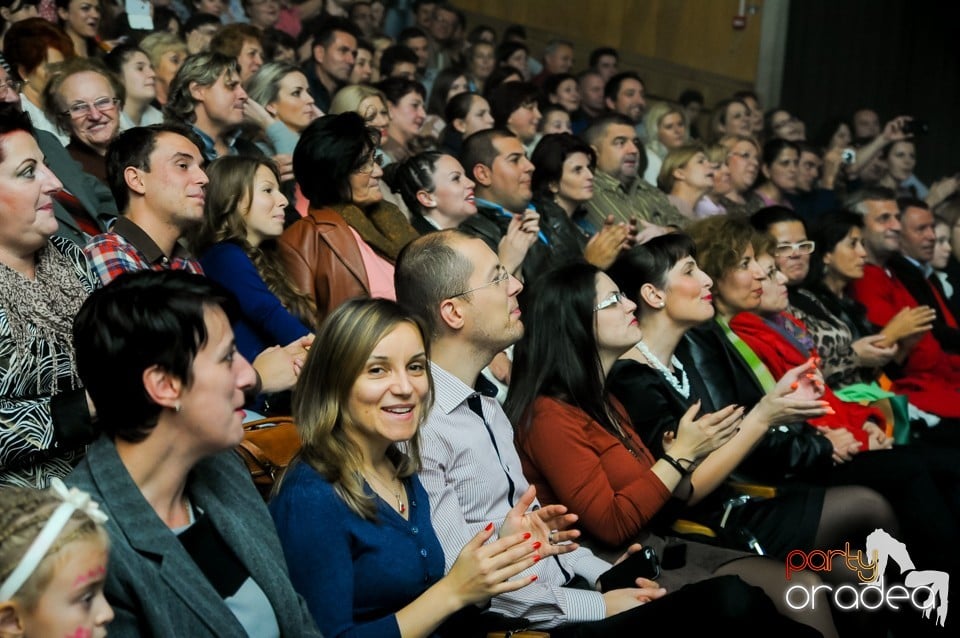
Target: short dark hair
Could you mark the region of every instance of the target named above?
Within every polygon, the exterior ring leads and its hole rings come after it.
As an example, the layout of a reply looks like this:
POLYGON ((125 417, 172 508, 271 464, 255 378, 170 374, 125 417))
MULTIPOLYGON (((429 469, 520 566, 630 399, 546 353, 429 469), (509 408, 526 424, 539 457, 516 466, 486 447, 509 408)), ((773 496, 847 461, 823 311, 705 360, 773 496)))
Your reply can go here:
POLYGON ((615 124, 628 126, 634 128, 635 124, 631 119, 624 115, 616 112, 612 112, 603 115, 592 121, 588 126, 581 134, 582 138, 590 145, 597 145, 600 139, 605 136, 607 130, 610 126, 615 124))
MULTIPOLYGON (((263 46, 265 59, 269 61, 274 59, 278 51, 281 47, 296 51, 297 45, 295 38, 288 33, 284 31, 271 27, 264 30, 261 40, 263 46)), ((363 48, 359 46, 360 42, 358 40, 358 48, 363 48)))
POLYGON ((385 79, 389 78, 395 67, 401 63, 410 63, 416 66, 419 62, 419 58, 413 50, 407 46, 402 44, 396 44, 388 47, 382 52, 379 68, 380 76, 385 79))
POLYGON ((560 181, 563 175, 563 164, 568 157, 575 153, 585 153, 592 169, 596 163, 596 152, 582 140, 568 133, 557 133, 543 136, 532 153, 531 160, 535 168, 532 178, 532 188, 534 197, 542 199, 552 199, 552 193, 549 186, 560 181))
POLYGON ((548 76, 543 84, 543 96, 548 97, 556 92, 561 84, 566 81, 572 80, 579 85, 577 77, 570 73, 560 73, 548 76))
POLYGON ((509 57, 519 50, 524 50, 529 56, 529 49, 526 44, 514 41, 502 41, 495 49, 495 57, 498 65, 505 65, 509 57))
POLYGON ((313 34, 313 47, 321 46, 325 48, 329 46, 334 40, 336 32, 344 32, 359 40, 362 35, 357 27, 353 22, 346 18, 338 17, 330 17, 320 22, 313 34))
POLYGON ((474 133, 464 139, 461 154, 461 162, 468 177, 473 180, 474 172, 474 167, 481 164, 488 167, 492 167, 494 161, 499 154, 494 144, 496 140, 508 137, 517 137, 511 132, 501 128, 493 128, 474 133))
POLYGON ((643 85, 645 84, 639 74, 633 71, 623 71, 611 77, 604 86, 604 97, 615 102, 620 91, 622 83, 627 80, 634 80, 643 85))
POLYGON ((230 293, 209 279, 180 270, 147 271, 124 273, 108 285, 93 292, 82 305, 74 321, 73 334, 76 346, 76 361, 78 373, 97 410, 98 426, 108 437, 133 442, 144 440, 156 425, 163 408, 152 401, 146 392, 142 380, 144 371, 156 366, 178 378, 187 386, 191 386, 193 360, 208 338, 204 317, 205 308, 221 308, 231 320, 237 316, 235 302, 230 293))
POLYGON ((928 211, 931 210, 927 202, 919 198, 911 196, 904 196, 902 197, 898 197, 896 201, 898 208, 902 214, 905 212, 907 208, 917 208, 928 211))
POLYGON ((539 103, 540 91, 535 85, 527 82, 510 82, 498 86, 487 98, 489 102, 495 126, 502 128, 506 127, 511 114, 529 102, 539 103))
MULTIPOLYGON (((25 132, 32 136, 35 136, 35 129, 28 115, 20 109, 19 104, 9 103, 0 103, 0 137, 14 132, 21 131, 25 132)), ((0 145, 0 162, 3 162, 3 149, 0 145)))
POLYGON ((219 17, 213 15, 205 12, 195 12, 190 17, 183 25, 182 30, 183 35, 185 36, 203 26, 210 25, 222 26, 222 23, 219 17))
POLYGON ((476 239, 454 228, 424 235, 411 242, 401 250, 396 263, 394 278, 397 301, 408 312, 418 317, 429 328, 431 339, 441 335, 442 321, 439 315, 439 302, 465 290, 473 270, 473 264, 462 255, 452 244, 457 241, 476 239))
POLYGON ((512 24, 507 26, 504 30, 502 38, 503 41, 507 41, 511 37, 517 37, 526 40, 527 36, 526 30, 524 26, 519 24, 512 24))
POLYGON ((137 45, 132 43, 122 43, 111 49, 103 58, 103 62, 111 72, 122 78, 122 67, 134 53, 142 53, 149 58, 146 52, 137 45))
POLYGON ((335 115, 328 115, 314 120, 302 133, 293 153, 294 174, 303 194, 314 208, 351 201, 352 197, 349 184, 349 176, 362 167, 378 147, 380 135, 377 130, 367 126, 362 117, 355 112, 351 111, 335 115))
POLYGON ((590 53, 588 60, 588 66, 593 69, 598 64, 601 57, 608 56, 612 56, 619 61, 619 54, 616 48, 605 46, 593 49, 590 53))
POLYGON ((771 226, 778 223, 791 222, 797 222, 804 223, 801 217, 791 209, 784 206, 775 205, 765 207, 758 210, 750 216, 749 220, 751 224, 758 232, 768 233, 771 226))
POLYGON ((641 308, 639 291, 644 284, 649 283, 660 289, 665 288, 667 275, 671 268, 687 256, 697 259, 696 246, 690 236, 682 233, 669 233, 654 238, 643 244, 622 252, 607 273, 623 293, 641 308))
POLYGON ((468 91, 455 96, 448 101, 443 112, 445 122, 450 126, 455 119, 463 119, 468 115, 474 97, 482 97, 477 93, 468 91))
POLYGON ((403 77, 384 78, 375 87, 384 94, 389 103, 396 105, 405 96, 411 93, 416 93, 420 95, 422 99, 426 100, 426 91, 424 87, 420 82, 403 77))
POLYGON ((396 42, 402 44, 403 44, 408 40, 415 38, 423 38, 430 39, 424 30, 417 26, 410 26, 402 30, 397 37, 396 42))
POLYGON ((822 282, 824 269, 823 258, 826 253, 832 252, 839 243, 848 235, 852 228, 864 228, 864 221, 862 215, 845 209, 840 209, 823 213, 809 230, 807 237, 815 242, 816 250, 811 256, 809 264, 809 270, 804 282, 804 287, 815 288, 822 286, 822 282))
POLYGON ((678 99, 679 104, 685 107, 692 103, 698 103, 702 105, 706 102, 703 95, 699 90, 693 89, 685 89, 680 95, 678 99))
POLYGON ((122 132, 109 145, 105 161, 107 182, 119 211, 123 213, 129 205, 130 200, 128 187, 124 175, 125 169, 131 166, 147 172, 151 171, 150 156, 155 149, 158 136, 164 133, 180 135, 196 145, 201 154, 199 159, 203 160, 203 143, 192 130, 175 123, 164 123, 143 127, 135 127, 122 132))

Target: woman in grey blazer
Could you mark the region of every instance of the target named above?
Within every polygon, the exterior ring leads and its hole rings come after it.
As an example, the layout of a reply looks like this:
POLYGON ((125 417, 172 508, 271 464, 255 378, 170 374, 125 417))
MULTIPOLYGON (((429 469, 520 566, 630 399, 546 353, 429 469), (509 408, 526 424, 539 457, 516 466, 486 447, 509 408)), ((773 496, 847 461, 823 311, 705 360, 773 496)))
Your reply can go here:
POLYGON ((97 409, 101 435, 66 482, 89 492, 107 514, 111 545, 106 594, 117 615, 110 628, 110 636, 321 636, 302 600, 293 590, 272 521, 244 466, 232 450, 241 442, 244 395, 258 384, 255 371, 236 351, 230 321, 233 308, 226 292, 201 276, 172 271, 127 274, 91 296, 78 313, 74 327, 78 370, 97 409))

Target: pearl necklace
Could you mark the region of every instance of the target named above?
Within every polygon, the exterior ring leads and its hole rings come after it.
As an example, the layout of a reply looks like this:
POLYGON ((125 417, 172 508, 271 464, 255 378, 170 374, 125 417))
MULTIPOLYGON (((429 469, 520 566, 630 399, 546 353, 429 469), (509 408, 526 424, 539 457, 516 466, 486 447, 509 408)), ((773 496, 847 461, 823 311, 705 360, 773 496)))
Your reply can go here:
POLYGON ((690 386, 688 377, 681 362, 677 359, 675 355, 671 355, 671 364, 680 374, 680 379, 679 381, 674 373, 669 369, 656 357, 653 354, 642 341, 636 343, 635 347, 642 353, 651 366, 660 372, 670 384, 684 399, 688 399, 690 395, 690 386))
POLYGON ((403 489, 403 485, 401 481, 394 476, 394 480, 399 484, 399 489, 395 490, 384 482, 382 479, 373 472, 371 472, 368 478, 374 478, 383 487, 393 494, 396 500, 398 512, 402 515, 406 513, 406 506, 401 497, 401 493, 403 489))

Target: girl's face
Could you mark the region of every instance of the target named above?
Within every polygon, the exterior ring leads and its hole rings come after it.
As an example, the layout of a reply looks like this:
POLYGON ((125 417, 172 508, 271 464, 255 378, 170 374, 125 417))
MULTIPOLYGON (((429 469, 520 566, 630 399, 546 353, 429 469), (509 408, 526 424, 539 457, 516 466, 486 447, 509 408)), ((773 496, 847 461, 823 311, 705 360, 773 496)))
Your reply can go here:
POLYGON ((359 105, 357 111, 364 120, 366 125, 380 130, 380 145, 386 140, 387 134, 387 130, 391 120, 390 112, 382 99, 378 96, 374 95, 363 99, 359 105))
POLYGON ((594 316, 596 341, 600 351, 620 356, 642 339, 642 333, 635 315, 636 305, 622 293, 610 277, 601 272, 595 276, 595 307, 594 316))
POLYGON ((263 241, 279 237, 283 230, 285 218, 285 211, 288 201, 280 190, 277 180, 273 172, 265 166, 260 165, 255 174, 251 197, 240 204, 241 214, 246 224, 248 242, 254 246, 259 246, 263 241))
POLYGON ((107 625, 115 616, 103 593, 106 576, 108 549, 104 541, 95 535, 70 542, 48 559, 54 561, 53 574, 49 583, 33 608, 28 612, 19 613, 24 636, 43 636, 75 638, 102 638, 107 635, 107 625))
POLYGON ((145 53, 138 51, 131 54, 122 65, 122 82, 126 91, 127 99, 133 99, 139 101, 152 101, 156 96, 155 82, 156 74, 148 57, 145 53))
POLYGON ((99 0, 72 0, 66 9, 58 9, 58 13, 67 31, 72 32, 84 38, 93 38, 97 36, 101 15, 99 0))
POLYGON ((575 78, 570 78, 560 83, 556 90, 555 94, 550 96, 551 102, 556 103, 563 107, 568 113, 572 113, 578 109, 580 105, 580 95, 578 83, 575 78))
POLYGON ((551 110, 545 117, 542 123, 542 131, 544 134, 567 133, 572 133, 572 125, 569 112, 561 110, 551 110))
POLYGON ((399 133, 399 142, 405 143, 417 135, 426 118, 423 99, 418 92, 410 92, 400 98, 396 104, 388 104, 392 128, 399 133))
POLYGON ((558 197, 577 205, 590 200, 593 196, 594 190, 594 177, 590 167, 590 162, 588 157, 585 153, 578 152, 568 155, 563 163, 563 170, 558 189, 558 197))
POLYGON ((799 156, 796 150, 791 148, 784 148, 771 165, 764 165, 763 170, 764 174, 776 187, 785 192, 793 192, 796 190, 799 171, 799 156))
POLYGON ((727 156, 727 164, 729 168, 732 186, 738 193, 744 193, 751 188, 757 177, 759 169, 759 158, 757 149, 750 141, 738 141, 727 156))
POLYGON ((461 133, 464 138, 476 132, 493 128, 494 120, 491 114, 489 105, 485 98, 478 96, 474 96, 471 100, 470 108, 465 118, 455 121, 454 125, 461 133), (456 125, 460 122, 460 126, 456 125))
POLYGON ((445 101, 448 102, 457 95, 464 93, 468 90, 468 82, 465 75, 460 75, 453 82, 448 90, 445 101))
POLYGON ((475 183, 467 177, 463 168, 459 161, 450 155, 443 155, 438 159, 434 176, 435 187, 432 196, 433 203, 438 211, 449 217, 456 219, 465 219, 477 212, 474 194, 475 183))
POLYGON ((366 84, 370 82, 372 75, 373 69, 372 65, 373 55, 372 51, 363 48, 359 48, 355 56, 355 63, 350 75, 350 84, 366 84))
POLYGON ((949 226, 945 223, 938 221, 935 226, 936 243, 934 250, 934 256, 930 264, 937 270, 942 270, 946 267, 951 254, 950 231, 949 226))
POLYGON ((669 113, 661 119, 658 128, 658 137, 660 142, 668 149, 676 148, 684 144, 686 137, 686 128, 683 117, 680 113, 669 113))
POLYGON ((522 49, 519 49, 506 59, 506 64, 512 67, 526 77, 528 61, 528 56, 526 51, 522 49))
POLYGON ((912 175, 916 164, 915 147, 912 141, 898 141, 893 144, 887 157, 888 170, 890 174, 897 182, 901 182, 907 179, 912 175))
POLYGON ((765 272, 765 277, 762 283, 762 295, 758 311, 762 314, 776 314, 786 310, 789 302, 786 276, 777 269, 774 258, 768 254, 763 254, 756 260, 760 267, 765 272))
POLYGON ((318 117, 318 111, 315 106, 315 102, 309 91, 307 79, 303 73, 297 72, 291 72, 284 76, 278 84, 278 92, 276 101, 267 105, 267 110, 295 132, 302 132, 312 121, 318 117))
POLYGON ((506 123, 507 128, 515 134, 520 139, 523 144, 527 144, 534 140, 536 136, 539 124, 542 117, 536 102, 532 100, 521 105, 510 114, 506 123))

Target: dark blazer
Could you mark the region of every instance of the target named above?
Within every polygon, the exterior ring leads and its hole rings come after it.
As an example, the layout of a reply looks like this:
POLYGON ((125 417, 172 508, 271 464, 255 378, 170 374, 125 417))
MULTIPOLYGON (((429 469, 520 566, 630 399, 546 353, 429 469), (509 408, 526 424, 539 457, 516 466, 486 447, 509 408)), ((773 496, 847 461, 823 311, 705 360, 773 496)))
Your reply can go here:
MULTIPOLYGON (((107 232, 108 227, 118 213, 116 204, 110 191, 102 182, 92 175, 83 171, 82 167, 70 154, 57 138, 48 132, 36 130, 36 140, 50 168, 68 191, 78 200, 100 228, 101 232, 107 232)), ((89 242, 72 216, 54 199, 54 212, 59 225, 57 235, 68 239, 82 248, 89 242)))
MULTIPOLYGON (((102 436, 90 446, 87 455, 67 478, 65 483, 88 492, 109 517, 106 527, 112 542, 105 593, 117 616, 109 628, 111 636, 188 636, 192 638, 246 635, 242 627, 170 529, 156 515, 125 468, 112 441, 102 436)), ((191 473, 186 491, 192 503, 208 515, 227 544, 270 600, 283 636, 321 636, 302 598, 294 591, 272 519, 241 460, 231 451, 201 461, 191 473)))
POLYGON ((931 283, 920 269, 901 255, 896 255, 889 259, 886 265, 904 285, 919 305, 926 305, 937 311, 933 324, 932 334, 943 350, 953 353, 960 353, 960 330, 949 327, 944 318, 944 312, 938 303, 931 286, 936 286, 937 291, 944 302, 946 311, 951 312, 948 301, 939 281, 931 283))

